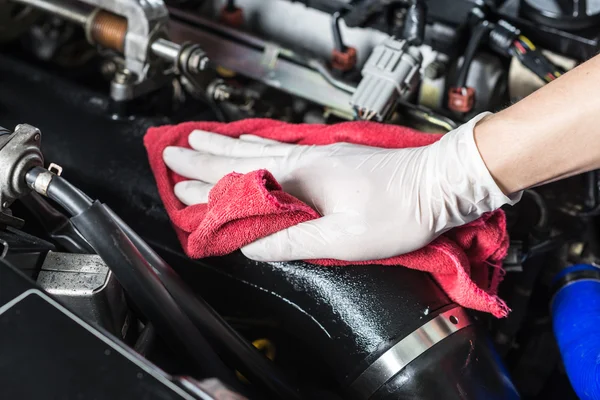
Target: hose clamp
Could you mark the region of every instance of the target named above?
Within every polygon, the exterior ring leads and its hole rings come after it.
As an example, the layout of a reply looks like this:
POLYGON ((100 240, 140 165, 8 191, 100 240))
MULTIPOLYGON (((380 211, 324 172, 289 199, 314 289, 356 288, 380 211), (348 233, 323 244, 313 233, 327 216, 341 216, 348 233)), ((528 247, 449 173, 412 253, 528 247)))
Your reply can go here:
POLYGON ((368 399, 388 381, 404 369, 408 364, 438 343, 458 331, 473 324, 466 311, 461 307, 455 307, 438 315, 405 337, 384 353, 363 371, 349 387, 351 393, 358 399, 368 399))
POLYGON ((47 192, 48 188, 52 181, 54 174, 48 171, 45 171, 37 176, 32 187, 36 192, 44 196, 47 196, 47 192))

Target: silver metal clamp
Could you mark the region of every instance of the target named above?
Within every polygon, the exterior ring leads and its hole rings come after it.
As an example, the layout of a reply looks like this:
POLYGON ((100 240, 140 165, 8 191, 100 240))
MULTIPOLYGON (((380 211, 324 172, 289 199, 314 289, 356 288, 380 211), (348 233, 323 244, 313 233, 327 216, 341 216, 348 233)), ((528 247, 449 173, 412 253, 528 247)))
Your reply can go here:
POLYGON ((455 307, 440 314, 420 327, 398 342, 367 367, 350 386, 350 391, 359 399, 368 399, 383 385, 401 371, 411 362, 436 344, 458 331, 470 325, 471 321, 466 311, 461 307, 455 307))

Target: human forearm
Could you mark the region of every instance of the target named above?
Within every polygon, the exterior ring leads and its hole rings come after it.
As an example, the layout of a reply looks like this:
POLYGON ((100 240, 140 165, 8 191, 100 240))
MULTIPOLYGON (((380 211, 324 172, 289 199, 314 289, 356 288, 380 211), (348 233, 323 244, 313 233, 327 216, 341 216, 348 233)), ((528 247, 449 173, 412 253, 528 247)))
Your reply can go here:
POLYGON ((526 188, 595 169, 600 168, 600 73, 600 55, 592 59, 514 105, 481 121, 475 129, 475 139, 481 155, 491 174, 506 194, 514 193, 526 188))

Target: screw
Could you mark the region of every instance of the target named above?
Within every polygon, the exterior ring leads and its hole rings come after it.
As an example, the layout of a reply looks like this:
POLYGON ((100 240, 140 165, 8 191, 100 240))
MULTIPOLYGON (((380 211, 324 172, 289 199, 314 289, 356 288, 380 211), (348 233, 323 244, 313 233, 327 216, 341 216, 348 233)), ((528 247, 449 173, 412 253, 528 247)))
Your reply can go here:
POLYGON ((36 135, 35 133, 34 140, 35 141, 39 141, 40 139, 40 135, 38 132, 36 135))
POLYGON ((114 78, 116 83, 123 84, 127 84, 133 81, 135 77, 135 75, 130 71, 126 69, 122 69, 124 70, 119 71, 116 73, 114 78))
POLYGON ((9 207, 9 203, 10 202, 6 201, 2 203, 2 207, 6 209, 7 208, 9 207))
POLYGON ((189 70, 196 73, 201 71, 205 69, 208 61, 208 58, 205 52, 201 49, 195 49, 190 55, 188 61, 188 66, 189 70))

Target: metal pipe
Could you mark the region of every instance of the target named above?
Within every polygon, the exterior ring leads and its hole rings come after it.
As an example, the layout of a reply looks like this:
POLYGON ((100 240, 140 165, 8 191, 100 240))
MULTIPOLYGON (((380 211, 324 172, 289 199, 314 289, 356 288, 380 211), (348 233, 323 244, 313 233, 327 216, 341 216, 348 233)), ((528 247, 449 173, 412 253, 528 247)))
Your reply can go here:
POLYGON ((85 26, 91 13, 91 8, 85 6, 76 2, 68 3, 58 0, 15 0, 16 2, 33 7, 34 8, 39 9, 80 25, 85 26))
MULTIPOLYGON (((33 7, 57 16, 80 25, 86 29, 89 41, 118 51, 124 53, 124 42, 127 31, 127 20, 123 17, 104 10, 98 10, 95 12, 89 7, 77 2, 69 3, 59 0, 13 0, 19 3, 33 7)), ((162 38, 154 41, 151 45, 152 52, 157 56, 169 62, 177 63, 177 59, 181 49, 180 45, 162 38)))
POLYGON ((159 57, 169 62, 176 63, 181 49, 180 45, 161 38, 154 41, 151 45, 151 49, 154 54, 159 57))

